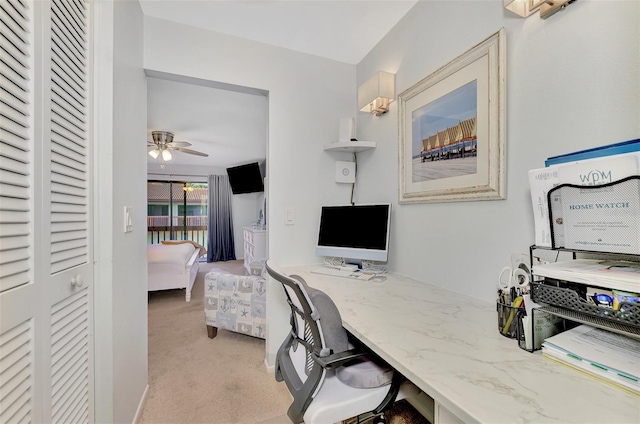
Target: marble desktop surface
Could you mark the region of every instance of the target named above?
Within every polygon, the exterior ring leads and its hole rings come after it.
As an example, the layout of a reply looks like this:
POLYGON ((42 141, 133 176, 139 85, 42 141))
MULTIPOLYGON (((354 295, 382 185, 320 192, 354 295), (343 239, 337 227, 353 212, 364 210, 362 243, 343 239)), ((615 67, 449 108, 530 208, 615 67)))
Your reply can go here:
POLYGON ((289 267, 284 272, 301 275, 310 285, 325 292, 333 299, 340 311, 344 327, 435 400, 465 422, 502 423, 554 422, 559 423, 640 423, 640 397, 634 395, 543 357, 540 352, 530 353, 519 348, 516 340, 504 337, 498 333, 496 305, 396 274, 390 274, 385 282, 379 283, 313 274, 309 272, 310 267, 289 267))

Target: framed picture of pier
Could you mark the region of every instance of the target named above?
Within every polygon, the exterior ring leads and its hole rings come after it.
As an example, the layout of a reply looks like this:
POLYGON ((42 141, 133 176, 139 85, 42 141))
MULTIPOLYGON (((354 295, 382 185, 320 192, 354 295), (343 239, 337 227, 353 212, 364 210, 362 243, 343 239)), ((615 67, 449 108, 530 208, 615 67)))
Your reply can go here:
POLYGON ((399 203, 416 203, 504 199, 506 195, 505 178, 505 131, 506 127, 505 116, 506 36, 503 28, 399 95, 399 203))

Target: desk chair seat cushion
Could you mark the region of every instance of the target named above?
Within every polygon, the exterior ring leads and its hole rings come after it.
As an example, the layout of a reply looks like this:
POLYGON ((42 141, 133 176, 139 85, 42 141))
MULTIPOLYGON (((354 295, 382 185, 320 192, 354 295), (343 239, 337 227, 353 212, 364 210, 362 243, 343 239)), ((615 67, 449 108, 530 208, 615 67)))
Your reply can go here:
MULTIPOLYGON (((351 348, 346 331, 342 325, 342 321, 338 310, 331 298, 322 291, 312 288, 307 285, 306 289, 311 301, 319 313, 326 347, 330 348, 334 354, 346 351, 351 348)), ((370 388, 379 387, 390 384, 393 376, 393 371, 390 367, 375 362, 367 357, 362 357, 352 363, 347 364, 337 369, 337 378, 344 384, 356 388, 370 388)), ((300 279, 304 283, 304 280, 300 279)))
POLYGON ((391 367, 378 363, 371 359, 365 356, 357 359, 352 363, 350 363, 337 369, 336 374, 338 379, 344 384, 355 388, 366 389, 384 386, 391 384, 393 376, 393 370, 391 367))

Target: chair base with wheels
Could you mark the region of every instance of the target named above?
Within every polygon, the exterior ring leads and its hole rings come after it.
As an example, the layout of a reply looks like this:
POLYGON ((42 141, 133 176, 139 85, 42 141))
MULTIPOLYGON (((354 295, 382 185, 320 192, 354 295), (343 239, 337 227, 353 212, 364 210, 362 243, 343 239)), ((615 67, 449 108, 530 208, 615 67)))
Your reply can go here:
POLYGON ((419 389, 355 340, 350 340, 348 332, 343 328, 340 314, 332 300, 323 292, 312 288, 299 276, 289 276, 277 271, 267 262, 267 271, 271 277, 283 284, 291 310, 291 331, 279 349, 276 358, 276 380, 285 382, 294 399, 287 413, 293 423, 336 423, 358 415, 363 419, 379 416, 397 400, 419 394, 419 389))

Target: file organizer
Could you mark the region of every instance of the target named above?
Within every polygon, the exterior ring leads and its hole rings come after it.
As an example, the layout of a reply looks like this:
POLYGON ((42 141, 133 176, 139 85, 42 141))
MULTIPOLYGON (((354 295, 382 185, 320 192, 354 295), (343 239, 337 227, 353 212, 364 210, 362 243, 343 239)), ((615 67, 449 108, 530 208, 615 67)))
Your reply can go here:
POLYGON ((551 233, 551 243, 553 248, 566 248, 577 250, 640 255, 640 176, 631 176, 615 182, 593 186, 586 186, 570 184, 562 184, 550 190, 547 195, 551 233))
MULTIPOLYGON (((587 287, 598 287, 573 282, 545 277, 541 278, 536 276, 532 267, 531 284, 531 299, 542 307, 533 309, 533 315, 542 314, 550 314, 564 319, 566 328, 584 324, 622 334, 640 340, 640 303, 621 302, 617 310, 589 303, 586 299, 587 287)), ((632 258, 636 261, 640 261, 640 255, 612 254, 607 252, 581 251, 570 249, 542 247, 534 245, 530 247, 530 256, 533 264, 534 250, 543 250, 574 253, 572 258, 576 259, 576 252, 583 252, 609 258, 632 258)), ((520 347, 531 352, 540 348, 535 346, 528 350, 521 341, 520 347)), ((534 341, 536 339, 534 327, 533 332, 534 341)), ((521 328, 522 323, 518 323, 521 328)))

